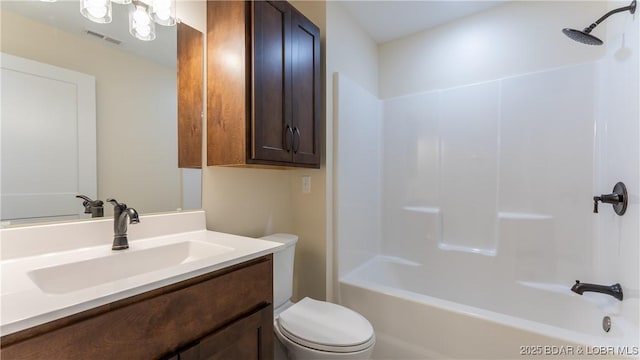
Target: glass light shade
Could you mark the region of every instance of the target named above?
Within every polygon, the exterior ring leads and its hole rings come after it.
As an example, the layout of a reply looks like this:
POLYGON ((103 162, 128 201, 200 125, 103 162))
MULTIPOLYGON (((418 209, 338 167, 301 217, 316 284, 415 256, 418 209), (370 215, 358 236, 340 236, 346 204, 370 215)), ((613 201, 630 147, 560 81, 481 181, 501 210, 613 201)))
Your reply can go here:
POLYGON ((175 0, 153 0, 151 7, 151 13, 155 22, 160 25, 167 26, 172 26, 176 25, 176 5, 175 0))
POLYGON ((154 40, 156 36, 154 23, 151 16, 149 7, 142 3, 136 1, 131 9, 129 13, 129 30, 132 36, 144 41, 149 41, 154 40))
POLYGON ((110 0, 80 0, 80 11, 83 16, 88 19, 94 22, 99 23, 110 23, 112 20, 112 9, 110 0))

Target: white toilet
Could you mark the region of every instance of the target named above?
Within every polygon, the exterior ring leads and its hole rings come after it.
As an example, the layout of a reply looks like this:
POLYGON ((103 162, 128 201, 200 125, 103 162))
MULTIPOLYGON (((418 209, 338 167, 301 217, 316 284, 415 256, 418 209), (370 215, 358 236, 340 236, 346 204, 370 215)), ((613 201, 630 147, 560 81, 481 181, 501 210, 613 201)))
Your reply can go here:
POLYGON ((289 234, 275 234, 263 237, 263 239, 285 244, 285 248, 275 253, 273 258, 274 298, 274 332, 276 336, 275 346, 276 350, 275 359, 279 360, 287 358, 292 360, 305 359, 370 359, 375 342, 374 329, 366 318, 354 311, 339 305, 309 298, 305 298, 296 303, 291 302, 295 245, 299 237, 289 234))

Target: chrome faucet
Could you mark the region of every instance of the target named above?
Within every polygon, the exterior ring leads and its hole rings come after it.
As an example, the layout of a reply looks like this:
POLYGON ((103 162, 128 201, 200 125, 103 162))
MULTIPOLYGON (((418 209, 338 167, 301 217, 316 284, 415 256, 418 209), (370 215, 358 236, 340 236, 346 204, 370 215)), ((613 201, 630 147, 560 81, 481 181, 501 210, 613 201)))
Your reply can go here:
POLYGON ((623 300, 623 293, 621 285, 618 283, 610 286, 606 286, 586 283, 581 283, 578 279, 575 283, 570 290, 580 295, 584 292, 596 292, 606 294, 614 297, 621 301, 623 300))
POLYGON ((99 200, 94 200, 84 195, 76 195, 76 198, 79 198, 83 200, 83 205, 85 209, 84 214, 91 214, 93 218, 99 217, 103 217, 104 215, 103 201, 99 200))
POLYGON ((125 203, 119 203, 114 199, 108 199, 106 200, 114 205, 114 238, 112 248, 112 250, 123 250, 129 248, 127 236, 127 216, 129 224, 135 224, 139 223, 139 219, 137 211, 133 208, 129 208, 125 203))

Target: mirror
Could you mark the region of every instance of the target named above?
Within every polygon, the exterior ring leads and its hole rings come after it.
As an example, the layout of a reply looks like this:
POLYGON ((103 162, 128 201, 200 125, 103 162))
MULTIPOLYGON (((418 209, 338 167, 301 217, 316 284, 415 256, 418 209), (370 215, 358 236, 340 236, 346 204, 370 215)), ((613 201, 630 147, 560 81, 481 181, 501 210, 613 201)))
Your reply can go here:
MULTIPOLYGON (((84 194, 103 200, 113 198, 137 209, 140 214, 200 208, 201 195, 201 173, 199 169, 178 169, 177 130, 176 27, 156 26, 157 38, 149 42, 138 40, 129 34, 127 5, 113 4, 112 24, 96 24, 86 19, 80 14, 78 1, 45 2, 39 1, 4 1, 0 2, 1 27, 0 52, 84 74, 95 79, 95 102, 96 194, 84 194)), ((25 219, 9 219, 0 213, 4 225, 90 217, 84 214, 83 201, 72 191, 61 196, 73 207, 77 206, 77 214, 59 217, 53 214, 43 214, 44 208, 54 207, 63 202, 51 200, 24 202, 25 206, 42 210, 35 216, 25 219)), ((51 146, 42 146, 37 149, 41 154, 49 156, 47 170, 38 172, 32 183, 45 184, 50 169, 63 169, 62 162, 70 162, 68 156, 51 156, 51 146)), ((54 137, 50 129, 34 125, 11 133, 22 142, 27 142, 27 136, 54 137)), ((6 151, 3 140, 2 164, 17 163, 24 167, 39 163, 13 151, 6 151)), ((2 170, 2 197, 6 197, 5 184, 24 182, 25 178, 9 179, 15 171, 2 170)), ((105 202, 103 215, 112 216, 112 206, 105 202)), ((12 93, 11 89, 6 87, 3 80, 2 94, 12 93)), ((81 150, 79 157, 87 156, 81 150)), ((45 101, 36 101, 40 106, 45 101)), ((52 129, 63 128, 52 125, 52 129)), ((39 188, 32 193, 41 192, 39 188)), ((32 168, 44 168, 40 165, 32 168)))

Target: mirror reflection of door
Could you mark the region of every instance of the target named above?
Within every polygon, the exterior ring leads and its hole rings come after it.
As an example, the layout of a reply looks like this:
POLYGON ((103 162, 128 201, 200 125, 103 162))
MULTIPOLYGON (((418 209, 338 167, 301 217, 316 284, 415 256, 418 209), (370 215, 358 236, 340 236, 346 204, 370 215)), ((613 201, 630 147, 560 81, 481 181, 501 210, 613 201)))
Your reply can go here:
POLYGON ((96 116, 95 81, 93 76, 2 53, 1 83, 4 90, 1 95, 1 134, 2 158, 1 165, 2 209, 0 215, 3 221, 19 222, 26 219, 38 219, 45 220, 78 218, 82 212, 75 195, 80 193, 94 198, 97 193, 96 168, 96 116))

